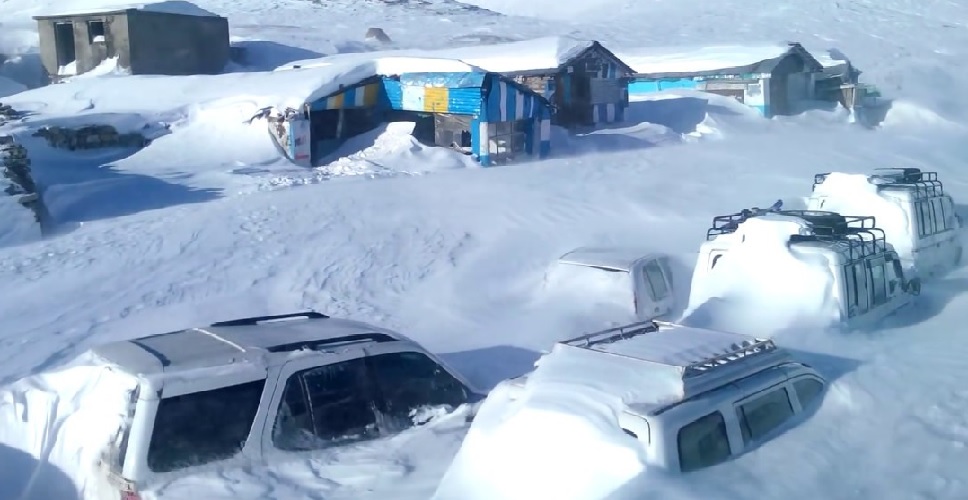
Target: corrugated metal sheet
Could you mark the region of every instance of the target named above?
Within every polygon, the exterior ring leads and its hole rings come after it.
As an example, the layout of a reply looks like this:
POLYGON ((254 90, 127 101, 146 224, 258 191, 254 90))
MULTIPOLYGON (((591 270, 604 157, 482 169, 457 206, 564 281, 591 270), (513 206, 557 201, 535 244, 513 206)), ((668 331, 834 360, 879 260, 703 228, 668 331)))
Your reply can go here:
POLYGON ((481 88, 488 73, 480 72, 435 72, 433 73, 408 73, 400 75, 399 80, 402 85, 418 86, 456 88, 481 88))
POLYGON ((319 100, 311 104, 311 110, 317 110, 349 109, 375 107, 379 101, 382 91, 383 93, 381 82, 373 82, 367 84, 346 88, 341 92, 319 100))
POLYGON ((430 87, 403 84, 402 80, 386 79, 384 85, 389 107, 395 110, 425 112, 433 112, 472 115, 476 115, 480 113, 482 102, 481 87, 456 88, 436 87, 430 87))

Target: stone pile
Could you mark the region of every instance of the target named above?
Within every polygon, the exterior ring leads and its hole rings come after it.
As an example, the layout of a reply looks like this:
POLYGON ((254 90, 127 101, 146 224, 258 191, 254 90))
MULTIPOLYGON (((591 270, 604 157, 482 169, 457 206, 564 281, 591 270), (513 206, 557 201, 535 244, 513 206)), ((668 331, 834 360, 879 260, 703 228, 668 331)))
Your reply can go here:
POLYGON ((8 121, 17 120, 21 118, 21 114, 10 106, 0 103, 0 125, 8 121))
POLYGON ((6 195, 14 196, 21 205, 33 211, 36 221, 40 224, 42 229, 48 219, 47 209, 40 197, 37 187, 31 175, 30 161, 28 157, 26 148, 16 142, 12 136, 6 135, 0 135, 0 179, 6 185, 3 190, 6 195))
POLYGON ((43 137, 51 147, 71 150, 113 147, 132 147, 139 148, 147 146, 150 141, 141 134, 137 133, 120 133, 111 125, 89 125, 73 129, 55 126, 41 128, 32 135, 36 137, 43 137))

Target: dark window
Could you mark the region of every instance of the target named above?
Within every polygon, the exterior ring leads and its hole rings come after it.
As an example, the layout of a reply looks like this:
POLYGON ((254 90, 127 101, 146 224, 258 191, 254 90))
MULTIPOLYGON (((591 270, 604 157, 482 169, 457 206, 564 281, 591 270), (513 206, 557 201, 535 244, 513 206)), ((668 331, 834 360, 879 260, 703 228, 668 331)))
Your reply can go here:
POLYGON ((59 22, 54 24, 55 43, 57 55, 57 66, 65 66, 76 60, 76 49, 74 39, 74 30, 73 23, 69 22, 59 22))
POLYGON ((872 289, 871 290, 872 305, 875 306, 887 303, 887 287, 884 263, 880 262, 876 264, 870 264, 871 282, 872 289))
POLYGON ((405 429, 421 422, 414 420, 419 409, 427 407, 446 406, 452 409, 466 402, 468 397, 468 392, 465 386, 425 354, 414 352, 399 352, 373 356, 367 359, 379 394, 377 406, 387 421, 383 423, 391 432, 405 429))
POLYGON ((948 217, 947 219, 944 206, 945 204, 943 198, 935 198, 931 200, 936 228, 936 232, 941 232, 952 228, 947 225, 948 217))
POLYGON ((802 409, 806 409, 813 401, 817 399, 818 395, 822 392, 824 385, 823 383, 813 378, 802 378, 795 381, 793 385, 798 397, 802 409))
POLYGON ((844 266, 844 274, 845 280, 844 287, 846 291, 846 302, 848 314, 848 317, 853 317, 857 311, 858 297, 857 284, 854 271, 854 266, 844 266))
POLYGON ((677 438, 681 472, 687 472, 718 464, 728 459, 731 453, 725 421, 721 413, 715 412, 698 419, 680 429, 677 438))
POLYGON ((376 417, 369 391, 365 384, 365 364, 363 358, 310 369, 294 374, 287 381, 273 431, 273 444, 281 450, 302 450, 315 449, 367 439, 377 436, 376 417))
POLYGON ((657 261, 651 260, 645 265, 644 270, 648 284, 654 301, 660 301, 664 299, 668 293, 668 289, 666 285, 663 271, 657 261))
POLYGON ((720 254, 719 255, 715 255, 712 259, 710 266, 710 269, 716 268, 715 267, 720 259, 720 258, 724 255, 720 254))
POLYGON ((89 43, 93 43, 97 41, 105 41, 104 38, 106 34, 105 31, 105 25, 103 21, 88 21, 88 31, 89 43), (96 40, 97 37, 101 37, 101 39, 96 40))
POLYGON ((788 420, 793 414, 793 409, 785 388, 779 388, 738 407, 738 412, 744 441, 748 443, 762 438, 788 420))
POLYGON ((207 391, 188 394, 162 399, 159 404, 150 441, 147 459, 148 467, 155 472, 166 472, 233 457, 242 449, 248 437, 261 401, 265 380, 258 381, 207 391))

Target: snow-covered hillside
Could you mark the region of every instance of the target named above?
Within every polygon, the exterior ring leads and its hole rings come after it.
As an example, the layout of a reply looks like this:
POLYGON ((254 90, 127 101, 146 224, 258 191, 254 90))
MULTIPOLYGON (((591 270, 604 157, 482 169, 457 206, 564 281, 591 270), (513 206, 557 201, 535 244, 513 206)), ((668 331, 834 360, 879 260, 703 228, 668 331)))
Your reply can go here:
MULTIPOLYGON (((953 2, 781 0, 755 8, 738 0, 602 1, 570 5, 548 0, 337 1, 279 0, 273 2, 198 0, 199 6, 229 17, 234 42, 248 47, 263 69, 321 55, 377 49, 363 37, 368 27, 383 27, 399 48, 426 48, 567 34, 599 40, 611 49, 794 40, 815 51, 841 50, 894 102, 881 126, 872 130, 849 124, 842 109, 765 120, 726 99, 686 92, 632 104, 630 123, 583 136, 557 136, 551 160, 493 168, 474 168, 462 155, 423 147, 395 126, 358 138, 319 170, 298 169, 278 155, 261 121, 246 122, 260 107, 293 99, 250 72, 184 79, 106 75, 12 95, 0 75, 0 100, 30 112, 29 120, 0 126, 27 147, 57 223, 56 233, 41 241, 25 238, 0 248, 0 384, 43 387, 44 381, 18 379, 59 367, 96 343, 199 325, 236 316, 310 309, 394 327, 420 341, 484 387, 524 372, 553 341, 626 319, 609 315, 583 290, 551 289, 547 274, 556 257, 578 246, 621 244, 672 254, 686 276, 712 216, 809 195, 813 173, 907 166, 936 170, 957 202, 968 203, 968 100, 962 91, 968 83, 968 6, 953 2), (30 134, 39 125, 75 126, 94 114, 124 130, 158 132, 145 149, 61 150, 30 134)), ((961 382, 968 374, 968 338, 960 332, 968 302, 968 270, 927 283, 917 305, 875 331, 844 334, 816 330, 780 334, 778 341, 798 351, 834 382, 816 414, 768 443, 725 464, 680 478, 648 474, 625 486, 630 498, 908 499, 968 497, 963 471, 968 464, 968 391, 961 382)), ((176 480, 159 491, 162 498, 223 498, 428 499, 460 444, 464 428, 450 421, 440 429, 421 429, 396 439, 265 467, 226 468, 176 480)), ((20 54, 20 69, 36 63, 36 35, 30 17, 50 7, 79 9, 97 0, 0 0, 0 53, 20 54)), ((11 447, 18 436, 6 432, 0 450, 0 498, 18 498, 37 460, 11 447)), ((64 498, 76 457, 66 452, 32 482, 34 498, 64 498)), ((0 398, 0 415, 42 426, 8 393, 0 398)), ((772 327, 752 311, 739 316, 751 333, 770 334, 772 327)), ((25 219, 0 202, 0 225, 25 219)))

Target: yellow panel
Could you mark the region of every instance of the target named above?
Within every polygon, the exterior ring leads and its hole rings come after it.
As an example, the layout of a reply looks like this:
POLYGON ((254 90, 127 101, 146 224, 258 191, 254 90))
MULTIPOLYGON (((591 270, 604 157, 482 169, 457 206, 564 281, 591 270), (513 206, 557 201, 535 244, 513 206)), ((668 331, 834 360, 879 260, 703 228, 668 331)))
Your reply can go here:
POLYGON ((361 89, 364 93, 363 102, 364 106, 368 107, 375 106, 376 104, 380 84, 376 83, 372 83, 365 86, 361 89))
POLYGON ((444 87, 425 87, 424 104, 424 111, 431 112, 448 112, 448 101, 449 95, 448 88, 444 87))
POLYGON ((345 93, 340 93, 330 97, 327 101, 327 109, 341 109, 344 104, 345 93))

